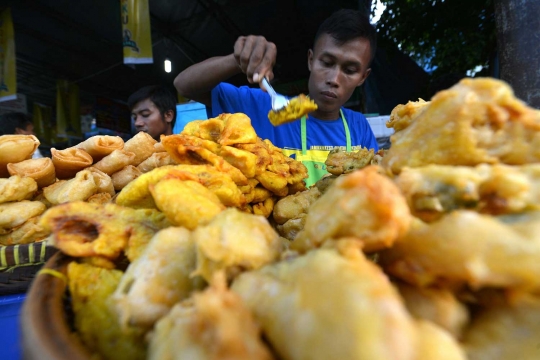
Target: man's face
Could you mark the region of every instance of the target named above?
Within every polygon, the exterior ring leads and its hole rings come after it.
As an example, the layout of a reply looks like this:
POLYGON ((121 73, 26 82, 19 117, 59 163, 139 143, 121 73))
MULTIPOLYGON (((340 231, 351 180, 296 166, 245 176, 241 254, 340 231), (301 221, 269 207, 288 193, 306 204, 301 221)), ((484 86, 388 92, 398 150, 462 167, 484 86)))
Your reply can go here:
POLYGON ((312 114, 316 117, 325 120, 332 120, 338 117, 339 109, 351 96, 355 88, 363 83, 371 71, 368 67, 371 53, 369 40, 362 38, 354 39, 340 45, 328 34, 323 34, 318 39, 313 49, 308 51, 308 66, 311 73, 309 79, 309 96, 320 107, 312 114))
POLYGON ((172 116, 172 111, 168 111, 165 115, 165 118, 162 117, 159 110, 150 99, 146 99, 137 103, 136 103, 131 112, 131 115, 134 125, 138 132, 143 131, 149 134, 155 139, 159 141, 161 134, 170 135, 172 132, 171 126, 172 116))

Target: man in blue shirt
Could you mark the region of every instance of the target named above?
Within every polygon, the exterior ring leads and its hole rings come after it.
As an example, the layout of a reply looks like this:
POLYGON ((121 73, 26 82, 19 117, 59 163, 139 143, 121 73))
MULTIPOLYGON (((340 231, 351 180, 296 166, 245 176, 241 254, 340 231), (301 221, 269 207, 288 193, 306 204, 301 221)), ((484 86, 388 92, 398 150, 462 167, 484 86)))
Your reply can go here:
POLYGON ((239 88, 223 82, 242 71, 250 83, 257 83, 264 77, 273 78, 272 70, 276 60, 277 52, 276 46, 261 36, 241 36, 235 43, 233 53, 226 56, 214 57, 189 67, 178 75, 174 83, 180 95, 201 102, 208 107, 209 115, 214 117, 222 113, 242 112, 249 116, 258 135, 271 141, 288 155, 304 163, 308 168, 310 175, 308 186, 320 178, 326 172, 324 162, 329 151, 337 146, 349 151, 365 147, 378 150, 376 139, 366 119, 362 114, 342 107, 348 101, 356 87, 362 85, 371 71, 370 64, 376 50, 376 32, 366 17, 357 11, 344 9, 336 12, 322 23, 315 37, 313 48, 309 50, 307 58, 310 75, 308 83, 309 97, 318 105, 318 109, 307 117, 294 122, 275 127, 268 120, 268 113, 271 108, 270 97, 260 89, 244 86, 239 88))

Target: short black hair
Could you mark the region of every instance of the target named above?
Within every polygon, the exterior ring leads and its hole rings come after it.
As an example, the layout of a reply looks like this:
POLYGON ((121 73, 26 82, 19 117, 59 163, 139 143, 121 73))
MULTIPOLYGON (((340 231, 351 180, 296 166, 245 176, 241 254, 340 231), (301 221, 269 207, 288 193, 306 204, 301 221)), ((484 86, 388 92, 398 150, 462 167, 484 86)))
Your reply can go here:
POLYGON ((314 38, 313 47, 321 35, 326 34, 330 35, 339 44, 343 44, 351 40, 359 38, 365 38, 370 42, 371 60, 374 58, 377 46, 377 34, 376 30, 371 24, 368 17, 359 11, 350 9, 341 9, 336 11, 321 24, 314 38))
POLYGON ((10 112, 0 115, 0 135, 6 135, 15 134, 16 128, 18 128, 22 130, 26 130, 26 126, 33 123, 27 114, 20 112, 10 112))
POLYGON ((174 127, 177 115, 176 106, 177 101, 175 96, 169 89, 164 86, 158 85, 152 85, 141 88, 128 97, 128 106, 131 111, 136 104, 144 100, 149 99, 154 103, 160 112, 160 113, 163 118, 166 111, 173 110, 173 118, 171 122, 172 129, 174 127))

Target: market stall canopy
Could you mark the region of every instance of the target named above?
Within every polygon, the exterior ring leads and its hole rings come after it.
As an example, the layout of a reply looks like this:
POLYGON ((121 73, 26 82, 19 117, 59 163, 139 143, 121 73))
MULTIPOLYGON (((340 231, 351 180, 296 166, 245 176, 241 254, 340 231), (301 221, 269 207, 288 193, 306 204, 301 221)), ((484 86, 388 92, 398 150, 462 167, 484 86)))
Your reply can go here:
MULTIPOLYGON (((280 83, 292 83, 307 77, 306 54, 311 45, 313 37, 320 22, 336 9, 343 8, 363 9, 368 13, 365 1, 351 0, 330 1, 320 0, 298 0, 294 1, 276 0, 149 0, 150 10, 154 63, 143 65, 123 65, 120 1, 106 0, 80 1, 60 0, 8 0, 1 2, 11 8, 14 25, 17 62, 17 76, 18 92, 27 95, 28 101, 51 105, 55 105, 56 79, 66 79, 79 85, 83 102, 92 103, 96 96, 125 101, 131 93, 143 86, 159 83, 172 85, 175 76, 186 67, 212 56, 228 54, 232 51, 234 42, 239 35, 259 34, 276 43, 278 48, 278 62, 275 73, 280 83), (172 72, 167 74, 162 66, 166 56, 172 61, 172 72)), ((237 84, 246 82, 241 75, 231 81, 237 84)))

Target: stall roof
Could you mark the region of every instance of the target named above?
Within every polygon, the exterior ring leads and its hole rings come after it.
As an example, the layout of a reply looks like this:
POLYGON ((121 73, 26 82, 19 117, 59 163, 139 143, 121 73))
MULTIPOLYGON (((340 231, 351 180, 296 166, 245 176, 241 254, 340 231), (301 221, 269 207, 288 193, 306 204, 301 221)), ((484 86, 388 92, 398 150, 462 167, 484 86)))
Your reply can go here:
MULTIPOLYGON (((149 0, 150 8, 154 64, 128 66, 123 64, 120 12, 120 1, 108 0, 77 1, 69 0, 3 0, 0 7, 10 7, 14 23, 17 63, 17 76, 18 92, 27 95, 29 102, 37 102, 47 105, 55 105, 56 79, 66 79, 79 85, 83 104, 91 104, 97 95, 126 102, 128 95, 143 86, 159 83, 171 85, 175 76, 186 67, 212 56, 229 54, 238 35, 259 34, 276 43, 279 52, 275 72, 278 81, 284 83, 293 82, 307 77, 306 55, 318 26, 323 19, 339 8, 369 9, 362 0, 149 0), (168 74, 163 70, 163 61, 167 55, 173 63, 173 71, 168 74)), ((237 84, 245 83, 244 76, 239 76, 231 80, 237 84)))
POLYGON ((230 53, 237 36, 249 34, 262 34, 278 45, 280 70, 279 76, 286 80, 295 80, 306 75, 305 57, 317 26, 323 18, 339 7, 358 8, 358 1, 301 0, 297 1, 261 0, 149 0, 150 7, 154 64, 129 66, 123 64, 122 45, 122 33, 120 19, 120 2, 112 0, 75 1, 71 0, 10 0, 1 2, 11 8, 14 24, 17 60, 18 91, 37 101, 50 105, 54 104, 56 79, 65 79, 78 83, 84 95, 98 95, 125 101, 132 92, 143 86, 156 83, 171 84, 176 74, 188 66, 212 56, 230 53), (163 60, 168 54, 173 64, 173 70, 169 75, 163 71, 163 60))

